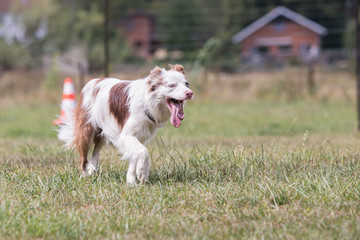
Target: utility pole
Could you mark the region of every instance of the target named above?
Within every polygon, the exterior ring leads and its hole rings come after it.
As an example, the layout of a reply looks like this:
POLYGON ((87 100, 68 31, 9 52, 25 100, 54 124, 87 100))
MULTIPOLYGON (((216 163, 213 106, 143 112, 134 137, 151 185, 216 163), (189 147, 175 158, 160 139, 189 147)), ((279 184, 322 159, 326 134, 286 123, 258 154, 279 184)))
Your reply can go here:
POLYGON ((354 0, 355 14, 354 13, 356 27, 355 31, 356 39, 355 51, 356 55, 355 57, 356 61, 356 79, 357 99, 357 130, 360 131, 360 39, 359 12, 359 0, 354 0))
POLYGON ((104 37, 103 35, 104 45, 104 76, 107 77, 109 76, 109 37, 108 33, 109 27, 109 0, 103 0, 103 8, 104 22, 103 31, 104 37))

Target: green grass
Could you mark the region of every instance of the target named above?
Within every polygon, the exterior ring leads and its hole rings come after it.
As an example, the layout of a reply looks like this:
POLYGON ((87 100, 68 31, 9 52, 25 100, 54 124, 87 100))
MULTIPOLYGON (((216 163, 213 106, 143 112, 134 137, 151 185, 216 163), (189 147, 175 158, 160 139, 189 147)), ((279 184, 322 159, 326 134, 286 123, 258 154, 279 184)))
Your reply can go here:
POLYGON ((146 186, 131 187, 126 184, 126 162, 122 161, 113 148, 105 148, 101 155, 101 170, 96 176, 84 179, 79 175, 77 155, 63 149, 56 139, 50 123, 59 110, 55 105, 10 106, 1 109, 0 132, 0 238, 11 239, 181 239, 360 239, 360 172, 359 151, 360 141, 354 134, 353 129, 355 116, 354 107, 346 103, 328 103, 300 101, 291 103, 275 102, 224 103, 189 103, 185 110, 187 116, 179 129, 168 126, 159 131, 158 136, 149 146, 152 163, 149 182, 146 186))
POLYGON ((306 130, 314 134, 341 135, 352 135, 354 132, 355 121, 356 117, 355 112, 355 107, 348 103, 343 102, 335 103, 326 103, 307 101, 300 101, 298 102, 265 102, 235 103, 188 103, 185 109, 186 117, 180 129, 171 128, 167 128, 160 132, 160 136, 177 136, 180 134, 192 138, 236 138, 244 136, 287 136, 302 135, 306 130))
MULTIPOLYGON (((196 103, 188 102, 185 111, 186 117, 179 129, 176 129, 169 126, 159 131, 160 136, 167 136, 182 137, 198 139, 219 138, 235 138, 243 136, 287 136, 302 135, 306 130, 314 134, 345 135, 353 134, 354 130, 356 115, 354 105, 347 102, 338 102, 334 103, 305 101, 291 102, 273 102, 257 101, 259 102, 217 103, 196 103)), ((1 108, 0 123, 0 137, 56 137, 55 127, 51 123, 59 113, 59 106, 48 104, 31 104, 27 105, 12 105, 1 108)))
POLYGON ((0 108, 0 137, 55 137, 56 135, 55 127, 52 125, 52 121, 60 114, 60 106, 56 105, 48 104, 26 104, 16 105, 12 104, 12 105, 0 108))

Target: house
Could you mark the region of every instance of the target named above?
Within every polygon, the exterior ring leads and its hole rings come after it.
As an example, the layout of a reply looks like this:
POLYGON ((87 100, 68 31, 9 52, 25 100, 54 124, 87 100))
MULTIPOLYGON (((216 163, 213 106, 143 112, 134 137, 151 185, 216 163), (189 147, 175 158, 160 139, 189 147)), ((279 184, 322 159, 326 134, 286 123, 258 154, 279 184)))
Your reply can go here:
POLYGON ((232 42, 236 44, 241 44, 241 54, 246 59, 284 58, 295 57, 305 60, 309 58, 316 58, 321 48, 322 36, 327 35, 327 29, 311 20, 283 6, 279 6, 274 9, 245 28, 232 37, 232 42))
POLYGON ((133 49, 138 56, 144 58, 149 58, 155 52, 158 41, 155 29, 156 25, 156 21, 155 16, 146 11, 138 10, 131 10, 127 15, 120 23, 118 26, 124 37, 128 43, 133 49))

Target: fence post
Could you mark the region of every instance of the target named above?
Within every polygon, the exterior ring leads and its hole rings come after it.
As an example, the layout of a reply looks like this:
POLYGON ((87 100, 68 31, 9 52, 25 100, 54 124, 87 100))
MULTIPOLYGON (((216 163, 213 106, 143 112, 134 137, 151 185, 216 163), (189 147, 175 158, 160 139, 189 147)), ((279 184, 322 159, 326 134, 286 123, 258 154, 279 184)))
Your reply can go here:
POLYGON ((316 87, 314 77, 314 71, 315 73, 314 66, 315 62, 311 61, 308 64, 307 80, 308 92, 311 96, 315 94, 316 87))
POLYGON ((356 43, 356 47, 355 45, 356 51, 356 57, 355 55, 356 61, 356 76, 357 102, 357 131, 360 131, 360 38, 359 19, 359 0, 354 0, 355 13, 354 15, 356 27, 355 29, 356 43))

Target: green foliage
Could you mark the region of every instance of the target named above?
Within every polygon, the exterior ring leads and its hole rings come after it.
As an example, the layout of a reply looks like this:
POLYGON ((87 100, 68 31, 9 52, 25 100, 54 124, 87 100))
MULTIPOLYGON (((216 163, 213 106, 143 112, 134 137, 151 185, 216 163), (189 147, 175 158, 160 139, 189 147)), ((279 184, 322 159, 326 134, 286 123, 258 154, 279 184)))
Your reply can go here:
POLYGON ((207 41, 203 46, 198 53, 195 63, 196 67, 205 67, 209 64, 207 63, 210 62, 214 59, 214 53, 220 45, 221 44, 221 40, 215 37, 207 40, 207 41))
MULTIPOLYGON (((20 1, 11 1, 10 13, 16 16, 20 16, 23 24, 25 25, 26 29, 24 38, 26 39, 26 43, 22 42, 16 42, 6 47, 10 50, 15 52, 13 53, 8 53, 1 49, 0 52, 1 55, 5 54, 10 56, 5 60, 4 60, 6 67, 10 68, 15 67, 23 66, 32 67, 36 67, 40 66, 41 62, 44 52, 44 47, 45 39, 38 39, 35 34, 42 22, 46 20, 56 10, 54 5, 52 1, 46 0, 40 0, 31 2, 31 7, 25 7, 28 6, 20 1)), ((1 45, 4 43, 0 43, 1 45)))
POLYGON ((208 39, 203 46, 199 51, 195 60, 193 68, 194 68, 195 77, 201 73, 206 70, 211 71, 222 71, 231 72, 235 70, 238 64, 239 60, 238 47, 231 45, 227 40, 225 44, 221 39, 216 37, 211 37, 213 38, 208 39))
MULTIPOLYGON (((64 51, 73 45, 80 45, 86 47, 89 60, 90 70, 98 70, 102 69, 104 61, 103 38, 103 18, 102 5, 97 1, 79 1, 77 6, 74 2, 69 2, 65 4, 57 4, 58 11, 51 16, 49 26, 50 31, 48 36, 47 43, 50 49, 60 49, 64 51), (59 38, 59 35, 67 37, 59 38)), ((124 39, 117 28, 110 28, 109 39, 110 37, 110 60, 112 64, 121 61, 135 62, 139 59, 133 56, 135 55, 124 39)), ((112 5, 110 11, 114 9, 112 5)), ((112 13, 116 13, 115 11, 111 11, 112 13)))
MULTIPOLYGON (((121 62, 129 64, 136 63, 143 63, 144 59, 141 58, 136 55, 133 50, 123 39, 119 34, 116 35, 119 37, 111 39, 109 45, 111 50, 110 59, 110 63, 116 63, 121 62)), ((92 47, 88 49, 88 56, 91 70, 100 70, 103 68, 104 60, 104 47, 102 42, 98 42, 100 43, 92 44, 92 47)))
POLYGON ((0 40, 0 67, 6 70, 7 70, 19 67, 22 68, 29 66, 31 59, 29 49, 27 48, 23 45, 18 43, 14 43, 14 44, 10 46, 6 43, 4 41, 0 40))
POLYGON ((51 67, 49 72, 45 81, 45 85, 47 89, 51 90, 56 88, 57 87, 61 77, 59 71, 59 70, 56 63, 57 63, 58 54, 56 53, 55 53, 52 59, 51 67))
POLYGON ((343 44, 346 49, 351 50, 355 49, 355 42, 356 38, 354 37, 355 35, 355 21, 348 21, 346 26, 346 30, 343 36, 343 44))
POLYGON ((88 9, 77 9, 75 4, 71 3, 63 4, 58 3, 56 6, 58 10, 51 15, 49 19, 49 31, 46 44, 48 45, 48 49, 55 50, 60 49, 61 53, 65 51, 70 47, 76 45, 85 46, 89 57, 90 69, 97 69, 101 67, 103 63, 103 53, 102 49, 103 39, 102 29, 103 25, 103 16, 101 10, 97 8, 95 4, 90 4, 88 9))
POLYGON ((228 0, 223 0, 222 3, 221 10, 223 14, 223 16, 221 20, 221 27, 219 30, 220 35, 224 41, 229 40, 232 36, 233 35, 239 31, 244 27, 244 19, 243 17, 246 10, 246 8, 244 5, 244 1, 238 2, 240 1, 228 0))

